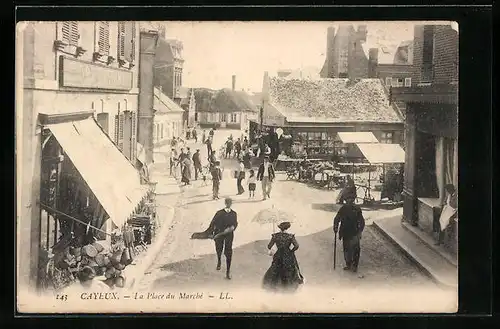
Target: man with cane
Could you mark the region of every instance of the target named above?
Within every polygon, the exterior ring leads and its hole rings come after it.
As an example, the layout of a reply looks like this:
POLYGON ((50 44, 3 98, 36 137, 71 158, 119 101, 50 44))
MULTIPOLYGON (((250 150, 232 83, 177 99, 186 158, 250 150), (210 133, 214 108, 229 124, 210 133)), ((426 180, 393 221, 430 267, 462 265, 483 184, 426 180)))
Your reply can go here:
POLYGON ((336 266, 336 245, 337 231, 339 234, 339 240, 343 240, 343 249, 345 264, 344 270, 356 273, 358 268, 360 253, 360 239, 365 226, 365 220, 360 207, 354 203, 355 199, 353 196, 347 196, 346 201, 347 203, 342 206, 335 217, 333 226, 335 242, 334 243, 334 269, 336 266))

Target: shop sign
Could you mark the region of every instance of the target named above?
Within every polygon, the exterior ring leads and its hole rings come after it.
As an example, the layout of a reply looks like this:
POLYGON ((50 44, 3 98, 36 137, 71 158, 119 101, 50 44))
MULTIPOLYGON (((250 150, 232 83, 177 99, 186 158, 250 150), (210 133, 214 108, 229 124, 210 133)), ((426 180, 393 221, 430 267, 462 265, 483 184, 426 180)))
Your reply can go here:
POLYGON ((263 119, 263 123, 264 125, 277 126, 284 126, 284 117, 280 115, 266 114, 264 114, 263 119))
POLYGON ((113 90, 128 90, 132 89, 132 81, 133 79, 132 72, 124 69, 112 68, 101 65, 86 62, 61 56, 60 61, 60 85, 64 87, 113 90))

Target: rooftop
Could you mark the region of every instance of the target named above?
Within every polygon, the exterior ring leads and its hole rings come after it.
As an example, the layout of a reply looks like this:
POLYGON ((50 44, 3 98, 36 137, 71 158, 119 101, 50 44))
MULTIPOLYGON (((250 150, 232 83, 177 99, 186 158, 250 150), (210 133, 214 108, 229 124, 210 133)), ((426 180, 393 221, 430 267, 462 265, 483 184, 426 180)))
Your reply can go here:
POLYGON ((184 112, 184 110, 176 103, 167 96, 161 92, 159 88, 154 88, 154 109, 158 112, 156 113, 162 114, 180 112, 184 112))
POLYGON ((401 123, 402 120, 389 103, 389 99, 380 80, 374 79, 351 80, 345 79, 325 79, 309 80, 274 78, 270 78, 269 101, 276 109, 286 116, 287 121, 304 122, 314 121, 329 122, 369 122, 392 123, 401 123))

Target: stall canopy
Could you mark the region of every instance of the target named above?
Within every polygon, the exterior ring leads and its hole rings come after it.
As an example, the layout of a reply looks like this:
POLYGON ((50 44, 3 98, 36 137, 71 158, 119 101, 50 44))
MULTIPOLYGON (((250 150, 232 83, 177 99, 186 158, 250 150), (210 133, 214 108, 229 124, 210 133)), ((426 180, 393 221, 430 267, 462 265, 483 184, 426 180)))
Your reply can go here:
POLYGON ((379 142, 372 132, 338 132, 338 136, 342 143, 346 144, 353 143, 351 144, 358 143, 377 143, 379 142))
POLYGON ((399 144, 372 143, 357 143, 356 145, 364 156, 370 163, 375 164, 403 163, 405 162, 405 153, 399 144))
POLYGON ((95 195, 111 219, 117 226, 121 226, 131 214, 148 191, 148 187, 140 184, 140 177, 138 172, 133 166, 98 126, 92 118, 78 121, 47 125, 67 155, 95 195))

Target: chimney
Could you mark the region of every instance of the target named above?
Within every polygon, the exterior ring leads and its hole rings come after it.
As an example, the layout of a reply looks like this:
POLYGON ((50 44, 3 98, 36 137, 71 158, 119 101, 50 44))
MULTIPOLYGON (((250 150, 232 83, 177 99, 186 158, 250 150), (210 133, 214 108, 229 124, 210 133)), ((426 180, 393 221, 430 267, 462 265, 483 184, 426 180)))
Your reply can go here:
POLYGON ((232 90, 235 91, 236 83, 236 75, 232 75, 232 90))
POLYGON ((333 77, 333 61, 332 57, 334 56, 335 48, 335 27, 328 27, 327 32, 327 42, 326 57, 325 62, 326 60, 326 77, 329 78, 333 77))
POLYGON ((357 31, 357 40, 360 41, 365 41, 366 43, 367 33, 367 25, 359 25, 357 31))
POLYGON ((160 94, 164 93, 162 91, 162 86, 161 84, 158 88, 160 92, 160 94))
POLYGON ((370 48, 369 50, 368 69, 368 77, 371 78, 376 78, 376 69, 378 65, 378 55, 379 49, 377 48, 370 48))

